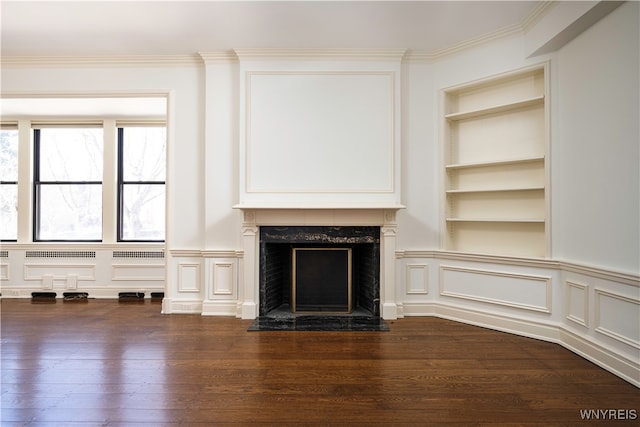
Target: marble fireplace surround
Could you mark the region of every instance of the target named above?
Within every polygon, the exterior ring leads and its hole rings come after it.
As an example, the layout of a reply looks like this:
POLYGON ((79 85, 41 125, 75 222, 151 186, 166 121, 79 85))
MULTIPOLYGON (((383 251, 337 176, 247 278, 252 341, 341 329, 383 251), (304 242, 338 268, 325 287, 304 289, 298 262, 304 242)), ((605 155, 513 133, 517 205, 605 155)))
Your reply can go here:
POLYGON ((300 226, 346 227, 351 226, 373 226, 380 227, 380 317, 386 320, 398 319, 395 283, 395 259, 397 226, 396 217, 397 212, 403 205, 356 205, 338 208, 280 206, 276 207, 252 206, 234 206, 243 212, 242 231, 244 260, 239 292, 239 314, 242 319, 254 319, 259 315, 260 299, 259 283, 260 279, 260 227, 267 226, 289 227, 300 226))

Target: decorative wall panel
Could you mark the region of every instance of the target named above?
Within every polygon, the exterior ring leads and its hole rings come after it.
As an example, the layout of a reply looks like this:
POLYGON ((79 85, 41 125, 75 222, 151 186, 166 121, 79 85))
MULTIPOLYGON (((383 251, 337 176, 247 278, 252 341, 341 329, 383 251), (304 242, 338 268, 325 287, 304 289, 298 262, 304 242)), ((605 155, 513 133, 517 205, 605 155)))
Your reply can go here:
POLYGON ((589 309, 588 286, 566 280, 566 318, 571 321, 587 328, 589 324, 588 317, 589 309))
POLYGON ((211 265, 213 270, 211 276, 213 280, 213 296, 229 296, 233 295, 234 285, 235 282, 234 277, 234 264, 229 262, 215 262, 211 265))
POLYGON ((248 72, 246 79, 246 192, 251 193, 290 193, 379 192, 388 193, 394 191, 394 75, 390 72, 248 72))
POLYGON ((112 267, 112 281, 164 281, 165 279, 164 275, 165 273, 164 265, 152 264, 144 265, 146 264, 114 264, 112 267))
POLYGON ((406 267, 406 294, 428 294, 428 266, 425 264, 408 264, 406 267))
POLYGON ((495 271, 446 266, 440 266, 440 295, 445 296, 459 298, 527 310, 551 313, 551 278, 546 276, 538 276, 495 271))
POLYGON ((77 275, 79 280, 95 280, 96 277, 95 272, 96 265, 92 264, 24 264, 24 280, 42 280, 45 275, 51 275, 53 279, 66 279, 68 275, 73 274, 77 275))
POLYGON ((178 292, 200 292, 200 263, 178 263, 178 292))
POLYGON ((595 323, 596 331, 640 350, 640 300, 600 289, 595 289, 595 323))

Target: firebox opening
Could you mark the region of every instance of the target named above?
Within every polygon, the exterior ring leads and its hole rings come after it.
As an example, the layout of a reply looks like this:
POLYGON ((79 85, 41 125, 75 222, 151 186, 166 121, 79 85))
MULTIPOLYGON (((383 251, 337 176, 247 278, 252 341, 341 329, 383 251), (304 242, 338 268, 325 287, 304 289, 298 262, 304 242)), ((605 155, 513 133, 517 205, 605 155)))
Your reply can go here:
POLYGON ((379 300, 380 290, 380 248, 378 227, 260 227, 260 316, 315 313, 380 316, 379 300))
POLYGON ((312 312, 352 313, 352 252, 351 248, 293 247, 292 269, 291 311, 295 313, 304 312, 312 312))

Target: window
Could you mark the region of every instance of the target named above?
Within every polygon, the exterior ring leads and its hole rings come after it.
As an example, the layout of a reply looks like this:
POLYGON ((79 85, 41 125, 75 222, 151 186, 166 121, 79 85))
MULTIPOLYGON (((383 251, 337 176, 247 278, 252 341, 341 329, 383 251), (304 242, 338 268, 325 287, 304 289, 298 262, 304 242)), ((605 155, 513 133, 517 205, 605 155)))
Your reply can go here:
POLYGON ((165 188, 166 166, 166 128, 158 126, 128 126, 118 128, 118 198, 119 202, 118 219, 118 241, 165 241, 165 188))
POLYGON ((102 241, 102 183, 103 161, 103 129, 96 127, 45 127, 34 130, 34 241, 102 241))
POLYGON ((17 224, 18 214, 17 210, 18 176, 18 150, 19 140, 17 127, 11 126, 3 127, 0 131, 0 240, 5 241, 17 241, 17 224))

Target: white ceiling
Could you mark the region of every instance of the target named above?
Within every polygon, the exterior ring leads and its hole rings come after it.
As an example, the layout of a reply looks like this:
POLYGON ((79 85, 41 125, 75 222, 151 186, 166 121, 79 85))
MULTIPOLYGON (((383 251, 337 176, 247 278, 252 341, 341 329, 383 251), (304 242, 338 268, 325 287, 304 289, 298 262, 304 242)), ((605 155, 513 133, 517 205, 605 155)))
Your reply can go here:
POLYGON ((1 0, 1 51, 3 56, 152 55, 181 55, 241 48, 291 48, 410 49, 415 51, 434 52, 513 25, 520 25, 541 1, 312 1, 77 1, 19 1, 1 0))
MULTIPOLYGON (((402 49, 431 53, 510 27, 521 25, 541 2, 537 1, 323 1, 117 1, 62 1, 0 0, 0 52, 2 56, 117 56, 140 55, 193 55, 197 53, 258 48, 402 49)), ((115 117, 131 115, 162 118, 166 111, 166 100, 162 98, 113 98, 25 99, 5 98, 0 101, 0 118, 68 116, 81 117, 115 117)))

